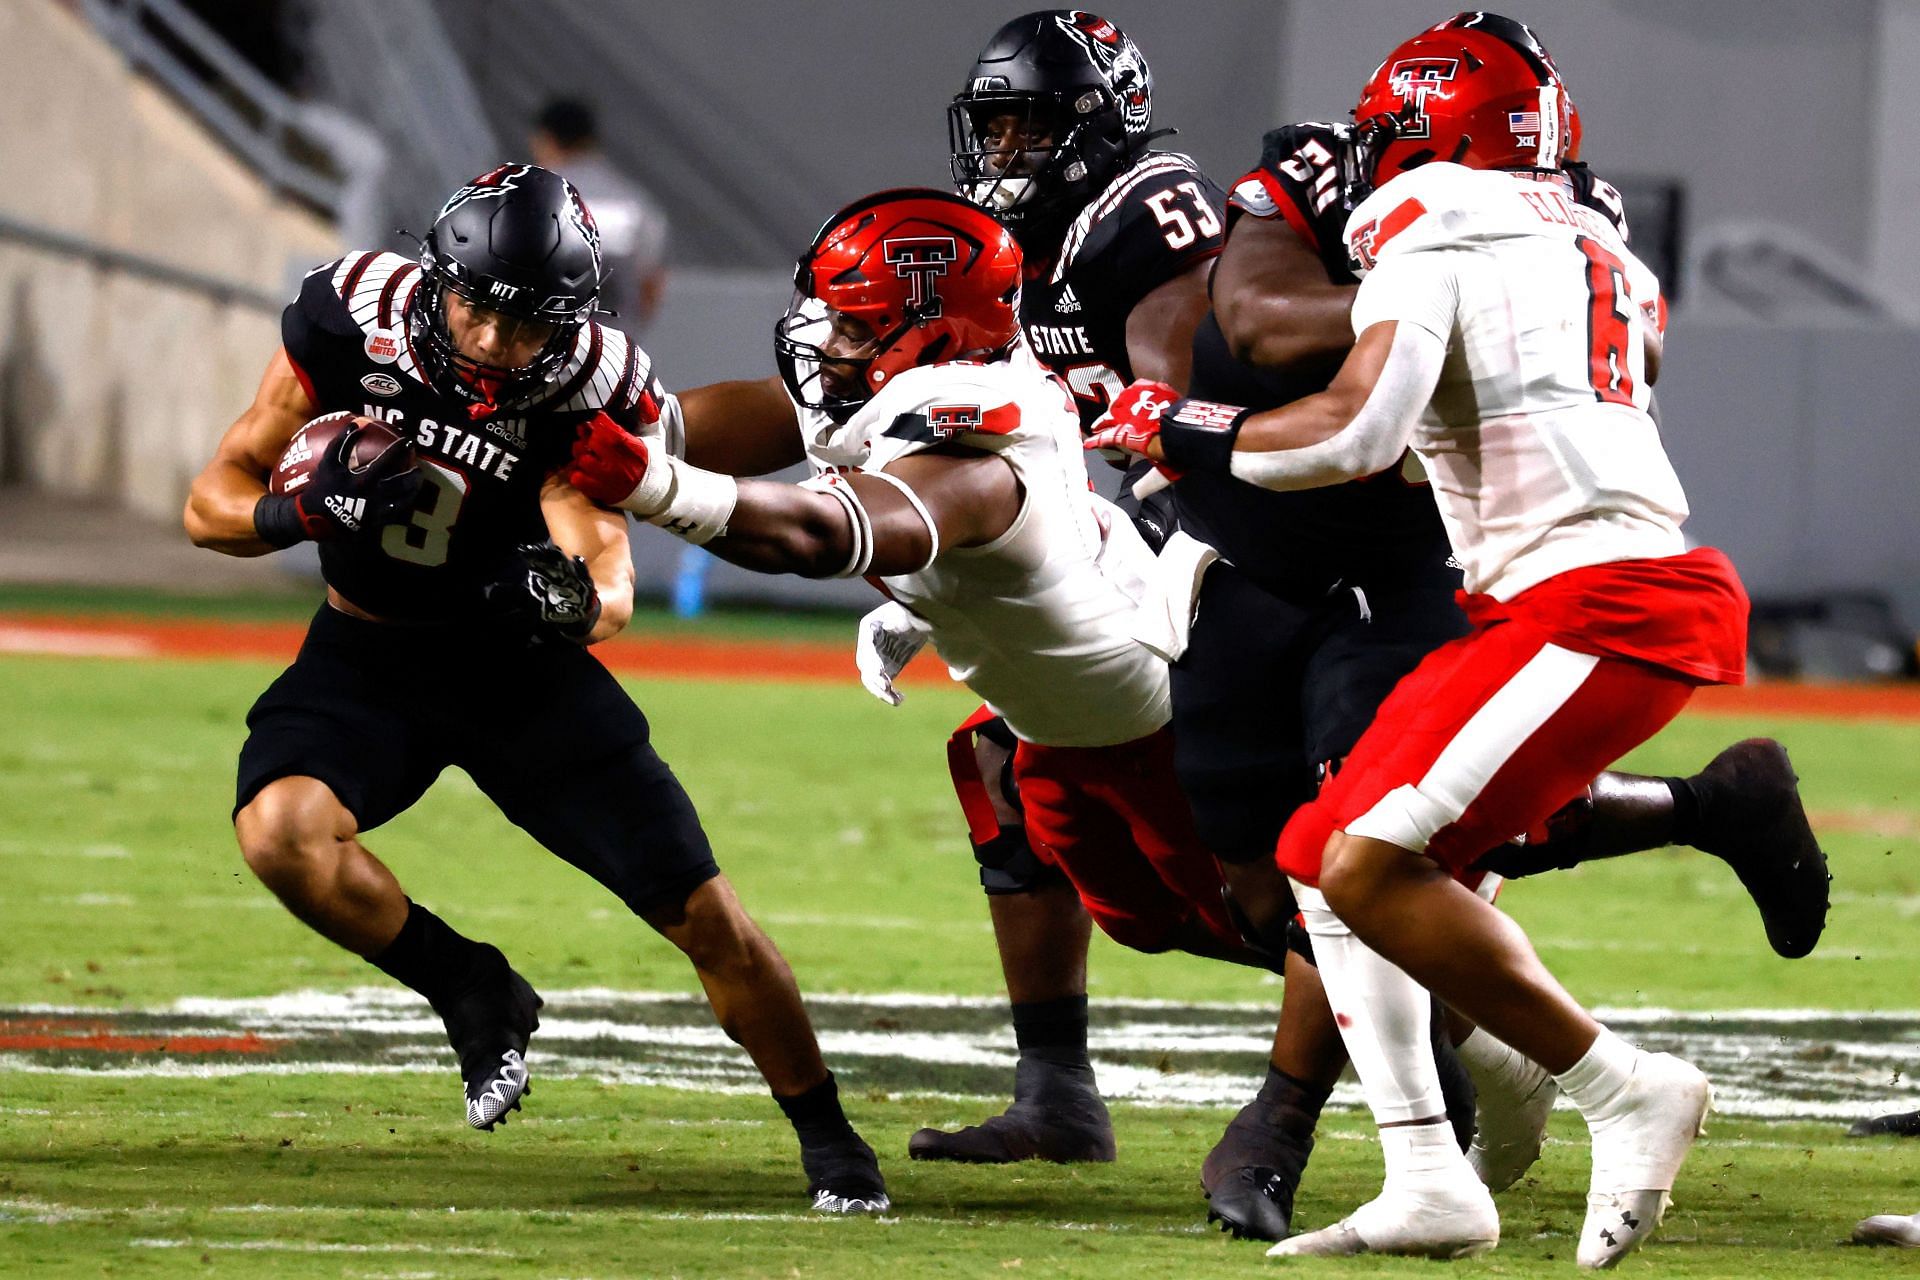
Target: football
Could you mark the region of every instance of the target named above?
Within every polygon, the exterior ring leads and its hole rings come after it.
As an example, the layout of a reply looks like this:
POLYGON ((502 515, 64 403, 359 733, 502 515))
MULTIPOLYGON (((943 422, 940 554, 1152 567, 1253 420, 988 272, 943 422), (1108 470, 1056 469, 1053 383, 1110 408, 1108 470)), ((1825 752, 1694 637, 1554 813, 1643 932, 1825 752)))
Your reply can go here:
POLYGON ((345 411, 319 416, 306 423, 293 435, 269 477, 269 491, 276 496, 297 494, 310 480, 319 459, 336 446, 343 435, 354 432, 347 464, 354 471, 364 471, 396 446, 411 453, 412 443, 383 422, 345 411))

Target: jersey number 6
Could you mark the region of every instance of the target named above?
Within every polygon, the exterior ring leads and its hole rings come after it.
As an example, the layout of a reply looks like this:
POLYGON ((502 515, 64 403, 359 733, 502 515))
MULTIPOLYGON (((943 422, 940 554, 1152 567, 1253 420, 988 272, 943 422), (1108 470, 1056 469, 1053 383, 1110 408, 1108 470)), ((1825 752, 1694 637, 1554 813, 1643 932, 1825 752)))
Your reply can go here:
POLYGON ((1586 259, 1586 279, 1590 296, 1588 322, 1589 376, 1597 401, 1633 406, 1634 389, 1629 362, 1633 342, 1632 301, 1628 293, 1625 267, 1620 258, 1598 242, 1584 235, 1574 239, 1586 259))

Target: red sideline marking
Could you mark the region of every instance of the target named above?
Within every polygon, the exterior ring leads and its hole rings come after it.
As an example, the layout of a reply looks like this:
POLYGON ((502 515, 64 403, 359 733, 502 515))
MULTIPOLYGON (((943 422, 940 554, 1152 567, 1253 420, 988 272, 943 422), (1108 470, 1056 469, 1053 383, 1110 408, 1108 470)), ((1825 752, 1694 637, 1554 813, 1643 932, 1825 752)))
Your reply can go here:
POLYGON ((0 1050, 45 1051, 75 1050, 96 1052, 198 1054, 220 1053, 269 1054, 277 1051, 282 1041, 265 1039, 252 1032, 237 1036, 205 1035, 141 1035, 115 1034, 108 1022, 62 1019, 0 1020, 0 1050))
MULTIPOLYGON (((0 652, 102 657, 241 658, 291 662, 306 631, 305 623, 219 622, 115 616, 58 617, 25 613, 0 613, 0 652)), ((854 626, 850 617, 843 645, 804 641, 764 641, 637 635, 617 637, 592 649, 612 671, 651 677, 858 684, 853 654, 854 626)), ((903 675, 910 684, 950 684, 941 665, 931 658, 911 665, 903 675)))
MULTIPOLYGON (((218 622, 107 616, 72 617, 0 612, 0 652, 32 652, 77 656, 259 659, 291 661, 306 630, 303 623, 218 622)), ((853 660, 853 624, 849 619, 846 643, 735 640, 647 635, 622 636, 593 648, 612 671, 651 677, 854 684, 858 679, 853 660)), ((1920 720, 1920 684, 1807 685, 1788 683, 1763 683, 1745 686, 1712 686, 1699 689, 1686 708, 1690 713, 1723 716, 1817 717, 1850 720, 1920 720)), ((950 683, 937 659, 930 657, 912 663, 903 674, 907 682, 926 685, 950 683)))

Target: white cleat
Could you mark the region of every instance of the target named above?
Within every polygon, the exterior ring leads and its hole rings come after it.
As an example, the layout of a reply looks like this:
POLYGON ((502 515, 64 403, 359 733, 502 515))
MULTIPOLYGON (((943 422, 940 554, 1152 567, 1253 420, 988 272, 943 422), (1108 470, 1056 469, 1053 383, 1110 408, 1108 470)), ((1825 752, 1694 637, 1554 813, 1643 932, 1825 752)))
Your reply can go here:
POLYGON ((1524 1074, 1519 1078, 1477 1079, 1476 1135, 1466 1158, 1491 1192, 1501 1192, 1515 1183, 1539 1158, 1549 1117, 1560 1088, 1544 1069, 1526 1060, 1524 1074))
POLYGON ((852 1197, 839 1195, 825 1189, 815 1192, 812 1208, 815 1212, 844 1215, 868 1213, 877 1215, 885 1213, 891 1206, 890 1198, 883 1192, 867 1197, 852 1197))
POLYGON ((1611 1268, 1653 1234, 1670 1202, 1669 1191, 1694 1141, 1702 1134, 1713 1091, 1707 1077, 1693 1066, 1669 1054, 1640 1054, 1623 1097, 1608 1106, 1609 1116, 1591 1124, 1593 1164, 1587 1210, 1577 1249, 1578 1265, 1590 1269, 1611 1268))
POLYGON ((1906 1216, 1887 1214, 1872 1216, 1864 1219, 1855 1226, 1852 1236, 1853 1243, 1875 1245, 1893 1245, 1905 1247, 1920 1247, 1920 1213, 1906 1216))
POLYGON ((1499 1216, 1487 1188, 1477 1185, 1423 1189, 1417 1192, 1402 1192, 1389 1188, 1333 1226, 1288 1238, 1269 1248, 1268 1257, 1346 1256, 1367 1253, 1416 1256, 1448 1260, 1472 1257, 1491 1251, 1499 1241, 1499 1216))
POLYGON ((531 1093, 529 1071, 520 1052, 508 1048, 500 1054, 500 1063, 482 1081, 467 1086, 466 1102, 468 1123, 475 1129, 491 1131, 497 1124, 504 1123, 508 1112, 520 1110, 522 1097, 531 1093))

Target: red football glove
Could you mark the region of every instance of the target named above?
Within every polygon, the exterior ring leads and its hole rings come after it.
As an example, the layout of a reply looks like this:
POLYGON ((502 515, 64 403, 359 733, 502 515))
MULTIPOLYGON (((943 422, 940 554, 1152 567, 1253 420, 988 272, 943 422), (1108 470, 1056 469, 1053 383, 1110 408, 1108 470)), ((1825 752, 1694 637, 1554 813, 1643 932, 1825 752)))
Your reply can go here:
POLYGON ((623 508, 644 516, 656 515, 670 485, 670 476, 644 440, 631 434, 602 411, 580 427, 564 477, 569 484, 594 501, 623 508))
POLYGON ((1131 384, 1112 401, 1106 412, 1095 424, 1086 445, 1088 449, 1117 448, 1158 461, 1158 450, 1153 445, 1160 431, 1162 415, 1180 400, 1179 392, 1166 383, 1141 380, 1131 384))

